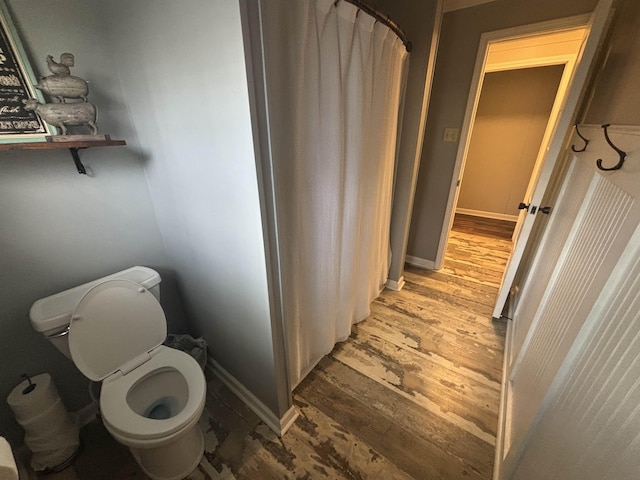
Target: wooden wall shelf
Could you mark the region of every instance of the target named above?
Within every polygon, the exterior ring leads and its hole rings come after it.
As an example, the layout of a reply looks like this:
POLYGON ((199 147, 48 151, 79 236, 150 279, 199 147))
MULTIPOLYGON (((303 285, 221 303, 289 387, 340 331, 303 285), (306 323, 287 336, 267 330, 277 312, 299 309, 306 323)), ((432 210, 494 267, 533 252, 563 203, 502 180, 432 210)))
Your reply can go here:
POLYGON ((0 143, 0 151, 19 150, 45 150, 69 148, 76 148, 81 149, 93 147, 114 146, 122 146, 127 144, 124 140, 96 140, 94 141, 88 140, 82 141, 49 142, 35 142, 13 143, 0 143))
POLYGON ((0 143, 0 151, 27 150, 42 150, 65 149, 69 149, 79 174, 86 174, 86 169, 80 160, 78 150, 94 147, 119 146, 123 146, 127 143, 123 140, 85 140, 59 141, 34 142, 12 143, 0 143))

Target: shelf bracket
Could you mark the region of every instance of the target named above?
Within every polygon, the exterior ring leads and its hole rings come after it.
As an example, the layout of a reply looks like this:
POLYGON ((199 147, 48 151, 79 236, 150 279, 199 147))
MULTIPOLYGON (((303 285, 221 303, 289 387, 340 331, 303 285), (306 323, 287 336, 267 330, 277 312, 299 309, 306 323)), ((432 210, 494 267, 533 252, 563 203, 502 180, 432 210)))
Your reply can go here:
POLYGON ((78 153, 79 148, 75 147, 72 147, 69 149, 73 158, 76 167, 79 174, 83 174, 86 175, 87 173, 85 167, 82 163, 79 156, 79 151, 78 153))

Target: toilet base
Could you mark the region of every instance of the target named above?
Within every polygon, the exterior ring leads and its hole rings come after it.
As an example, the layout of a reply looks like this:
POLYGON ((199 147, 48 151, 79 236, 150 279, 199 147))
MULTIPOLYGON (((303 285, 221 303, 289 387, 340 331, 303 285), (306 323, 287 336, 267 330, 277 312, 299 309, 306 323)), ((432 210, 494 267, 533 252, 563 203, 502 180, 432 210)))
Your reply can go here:
POLYGON ((204 452, 204 436, 200 426, 197 422, 194 427, 173 442, 160 447, 146 449, 129 447, 134 457, 146 475, 153 480, 180 480, 187 476, 194 471, 200 462, 204 452))

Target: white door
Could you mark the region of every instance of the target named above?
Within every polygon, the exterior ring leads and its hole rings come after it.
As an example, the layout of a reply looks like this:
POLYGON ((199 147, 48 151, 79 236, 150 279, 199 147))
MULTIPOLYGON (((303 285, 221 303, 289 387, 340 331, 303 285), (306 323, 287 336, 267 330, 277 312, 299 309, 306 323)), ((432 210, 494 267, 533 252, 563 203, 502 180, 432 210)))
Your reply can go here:
POLYGON ((559 116, 555 131, 549 142, 535 189, 511 256, 505 270, 493 314, 496 318, 500 317, 505 304, 524 253, 540 208, 547 206, 541 204, 559 156, 566 148, 571 126, 574 121, 576 113, 593 60, 599 48, 601 40, 607 26, 613 0, 600 0, 590 20, 590 32, 578 57, 578 61, 564 107, 559 116))
POLYGON ((595 480, 612 479, 640 479, 640 457, 637 452, 640 441, 640 409, 637 402, 640 397, 640 362, 638 356, 640 349, 640 226, 627 245, 575 341, 550 389, 551 393, 544 401, 544 413, 534 427, 522 456, 518 461, 511 480, 530 480, 534 478, 595 480))
POLYGON ((590 126, 583 129, 591 142, 584 153, 573 155, 559 198, 562 203, 554 212, 553 221, 549 223, 535 257, 532 269, 526 280, 521 299, 515 311, 514 326, 518 327, 512 339, 513 361, 508 362, 507 407, 509 422, 505 427, 504 467, 505 479, 526 447, 530 432, 538 417, 544 413, 544 404, 549 395, 552 384, 601 293, 609 288, 607 283, 622 254, 640 223, 640 128, 613 127, 610 136, 619 147, 630 153, 622 169, 606 173, 595 166, 597 159, 602 159, 606 168, 618 163, 618 155, 606 142, 600 126, 590 126))

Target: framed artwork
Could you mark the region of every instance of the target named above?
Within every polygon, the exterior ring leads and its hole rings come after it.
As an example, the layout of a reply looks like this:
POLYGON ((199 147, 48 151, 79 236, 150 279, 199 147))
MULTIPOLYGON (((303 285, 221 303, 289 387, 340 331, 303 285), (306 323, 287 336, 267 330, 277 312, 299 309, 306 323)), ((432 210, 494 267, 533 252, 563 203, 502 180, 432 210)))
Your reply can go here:
POLYGON ((53 129, 39 118, 33 111, 28 111, 23 108, 23 100, 29 98, 35 98, 44 103, 43 95, 34 88, 36 81, 12 21, 5 0, 0 0, 0 143, 12 143, 46 141, 45 137, 54 134, 53 129))

